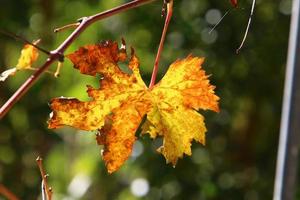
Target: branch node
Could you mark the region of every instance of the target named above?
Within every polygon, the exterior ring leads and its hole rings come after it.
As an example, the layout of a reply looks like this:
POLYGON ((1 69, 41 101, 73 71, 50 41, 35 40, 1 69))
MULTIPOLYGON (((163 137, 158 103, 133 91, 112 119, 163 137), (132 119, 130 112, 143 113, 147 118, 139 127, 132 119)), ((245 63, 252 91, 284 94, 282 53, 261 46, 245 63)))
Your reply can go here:
POLYGON ((36 160, 38 163, 42 161, 42 159, 39 155, 36 159, 36 160))
POLYGON ((82 22, 87 20, 89 18, 87 17, 82 17, 78 19, 77 20, 78 23, 82 23, 82 22))
POLYGON ((60 52, 57 54, 59 54, 58 59, 59 62, 64 62, 64 54, 60 52))

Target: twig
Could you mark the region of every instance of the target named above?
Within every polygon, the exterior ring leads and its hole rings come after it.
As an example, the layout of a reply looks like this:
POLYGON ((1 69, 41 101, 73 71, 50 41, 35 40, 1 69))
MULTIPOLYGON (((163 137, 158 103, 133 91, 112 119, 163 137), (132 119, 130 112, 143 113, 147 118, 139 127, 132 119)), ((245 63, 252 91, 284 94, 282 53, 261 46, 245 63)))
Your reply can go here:
POLYGON ((65 30, 71 28, 77 28, 80 24, 80 22, 78 22, 70 24, 57 28, 54 29, 54 33, 57 33, 65 30))
POLYGON ((28 90, 33 84, 41 75, 53 62, 57 60, 61 61, 63 58, 63 53, 73 42, 87 27, 96 22, 100 20, 114 15, 128 10, 134 8, 138 7, 156 0, 135 0, 130 2, 114 8, 97 14, 92 16, 86 17, 81 18, 80 24, 71 34, 56 50, 50 51, 50 55, 46 61, 34 74, 29 77, 11 97, 0 109, 0 119, 2 119, 5 115, 12 107, 28 90))
POLYGON ((165 39, 167 30, 172 16, 173 10, 173 0, 169 0, 169 2, 167 2, 167 15, 165 21, 163 30, 159 46, 155 61, 152 74, 150 83, 149 88, 152 88, 155 84, 156 79, 158 71, 160 57, 162 52, 165 39))
POLYGON ((56 78, 59 77, 61 68, 62 68, 63 64, 63 62, 58 62, 57 68, 55 72, 54 71, 54 75, 56 78))
POLYGON ((227 10, 225 13, 220 19, 213 27, 209 32, 210 35, 214 29, 219 25, 224 18, 230 11, 231 10, 227 10))
MULTIPOLYGON (((58 77, 54 74, 57 72, 48 71, 50 70, 46 70, 43 72, 53 75, 54 77, 58 77)), ((25 68, 25 70, 37 71, 39 68, 29 67, 30 68, 25 68)))
POLYGON ((42 162, 42 158, 38 156, 36 160, 38 166, 42 177, 42 196, 44 197, 46 195, 46 199, 49 200, 53 199, 52 198, 52 189, 53 188, 49 187, 47 180, 48 178, 48 174, 46 174, 45 170, 44 170, 42 162), (44 194, 45 192, 45 195, 44 194))
POLYGON ((33 46, 37 49, 46 54, 46 55, 50 55, 50 52, 49 51, 42 48, 37 45, 40 41, 41 40, 37 40, 33 42, 31 42, 21 36, 18 35, 10 32, 6 31, 0 29, 0 33, 8 36, 15 39, 20 41, 26 44, 29 44, 33 46))
POLYGON ((242 41, 240 45, 237 49, 236 51, 237 55, 241 49, 242 48, 247 37, 248 32, 250 27, 251 22, 254 11, 256 0, 253 0, 252 3, 251 11, 250 14, 248 22, 244 36, 242 41))
POLYGON ((0 184, 0 195, 1 195, 8 199, 9 200, 19 200, 19 198, 7 188, 2 184, 0 184))

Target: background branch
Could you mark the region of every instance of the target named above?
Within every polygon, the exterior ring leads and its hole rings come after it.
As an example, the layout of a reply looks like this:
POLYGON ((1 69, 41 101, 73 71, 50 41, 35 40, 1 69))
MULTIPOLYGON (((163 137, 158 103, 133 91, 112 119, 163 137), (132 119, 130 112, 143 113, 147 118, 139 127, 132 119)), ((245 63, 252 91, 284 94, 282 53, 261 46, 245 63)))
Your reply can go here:
POLYGON ((80 24, 71 34, 56 50, 50 51, 50 55, 44 64, 32 75, 27 79, 11 97, 0 109, 0 119, 2 119, 5 115, 12 107, 28 90, 33 84, 41 75, 45 71, 46 71, 53 62, 57 60, 62 60, 64 51, 70 46, 73 42, 87 27, 96 22, 100 20, 114 15, 145 4, 155 1, 156 0, 135 0, 130 2, 114 8, 91 16, 80 18, 80 24))
POLYGON ((52 189, 53 188, 49 187, 48 182, 48 174, 46 174, 46 173, 43 166, 42 161, 43 161, 41 157, 37 157, 36 161, 40 171, 42 178, 42 195, 44 200, 45 198, 44 196, 46 195, 46 199, 49 200, 53 199, 52 198, 52 189), (45 192, 45 195, 44 194, 45 192))
POLYGON ((0 195, 2 195, 9 200, 19 200, 19 198, 8 189, 2 184, 0 182, 0 195))

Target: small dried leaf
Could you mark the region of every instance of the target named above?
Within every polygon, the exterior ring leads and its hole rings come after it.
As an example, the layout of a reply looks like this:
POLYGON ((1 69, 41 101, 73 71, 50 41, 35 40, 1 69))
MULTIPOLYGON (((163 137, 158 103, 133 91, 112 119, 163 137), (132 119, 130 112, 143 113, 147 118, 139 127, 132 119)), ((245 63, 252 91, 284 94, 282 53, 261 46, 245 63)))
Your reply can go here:
MULTIPOLYGON (((27 69, 32 69, 32 65, 37 59, 39 55, 38 49, 37 49, 33 46, 29 44, 26 44, 23 48, 21 52, 21 54, 18 60, 18 62, 15 68, 12 68, 5 71, 1 73, 0 77, 0 81, 4 81, 10 76, 14 76, 17 71, 27 69)), ((38 44, 40 40, 36 40, 38 41, 33 42, 34 45, 38 44)))
MULTIPOLYGON (((39 55, 38 49, 37 49, 33 46, 29 44, 26 44, 22 50, 21 53, 20 58, 19 56, 18 62, 16 66, 17 70, 19 70, 31 68, 32 64, 36 61, 39 55)), ((35 45, 39 43, 40 40, 38 40, 32 43, 36 44, 35 45)))

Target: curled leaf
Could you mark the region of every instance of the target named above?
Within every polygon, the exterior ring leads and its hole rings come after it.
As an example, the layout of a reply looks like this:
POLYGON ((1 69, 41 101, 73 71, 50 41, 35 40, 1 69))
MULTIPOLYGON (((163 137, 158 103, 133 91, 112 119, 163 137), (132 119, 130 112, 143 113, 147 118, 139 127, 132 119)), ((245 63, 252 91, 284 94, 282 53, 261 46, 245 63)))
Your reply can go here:
MULTIPOLYGON (((29 44, 26 44, 23 48, 21 52, 21 54, 18 60, 18 62, 15 68, 12 68, 5 71, 0 74, 0 81, 4 81, 10 76, 14 76, 17 71, 27 69, 32 69, 32 65, 38 58, 39 54, 38 49, 37 49, 33 46, 29 44)), ((34 41, 33 44, 37 45, 40 41, 41 40, 36 40, 38 41, 34 41)))
POLYGON ((60 98, 56 98, 52 100, 50 106, 53 111, 49 122, 49 128, 58 128, 65 125, 71 126, 83 130, 98 130, 97 139, 97 143, 104 146, 103 158, 106 164, 109 173, 116 171, 128 158, 131 154, 134 142, 136 138, 135 134, 144 116, 148 115, 146 121, 142 128, 142 132, 150 134, 151 138, 163 137, 163 146, 158 149, 165 157, 168 163, 176 164, 178 158, 181 158, 184 154, 191 155, 191 142, 194 140, 203 144, 205 143, 205 134, 206 130, 204 122, 204 117, 195 110, 208 109, 218 112, 218 102, 219 98, 214 94, 214 87, 209 82, 208 77, 200 67, 203 62, 202 58, 190 56, 182 60, 178 60, 171 65, 168 71, 160 82, 150 89, 146 86, 141 77, 139 70, 139 61, 133 50, 129 62, 128 66, 132 73, 128 74, 122 71, 119 67, 119 63, 125 61, 127 57, 125 54, 124 48, 119 50, 117 43, 109 41, 104 43, 96 45, 88 45, 67 56, 74 63, 74 67, 82 73, 94 76, 98 73, 104 77, 100 81, 100 88, 96 89, 88 86, 87 93, 93 100, 86 102, 82 102, 76 99, 60 98))
MULTIPOLYGON (((18 62, 16 66, 17 70, 19 70, 31 68, 32 64, 36 61, 39 55, 38 49, 37 49, 33 46, 29 44, 26 44, 23 48, 21 52, 21 54, 18 60, 18 62)), ((40 41, 41 40, 37 40, 32 43, 35 45, 37 45, 40 41)))

